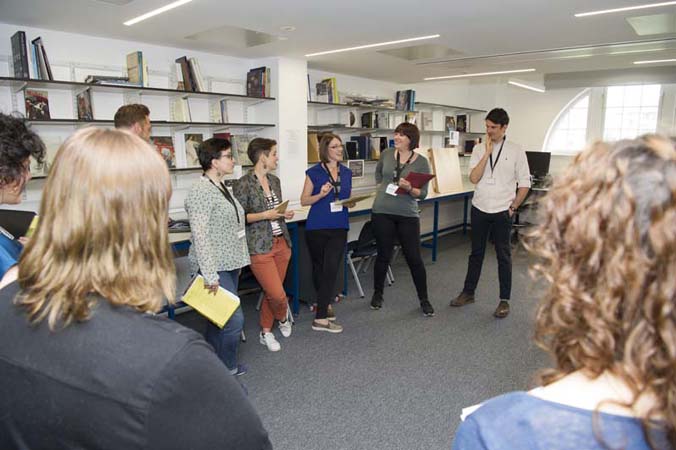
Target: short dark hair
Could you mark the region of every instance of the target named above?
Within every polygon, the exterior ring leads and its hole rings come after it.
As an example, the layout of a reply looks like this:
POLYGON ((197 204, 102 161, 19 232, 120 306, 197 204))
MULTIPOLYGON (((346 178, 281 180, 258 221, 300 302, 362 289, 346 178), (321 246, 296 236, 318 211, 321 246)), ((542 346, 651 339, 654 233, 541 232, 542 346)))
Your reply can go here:
POLYGON ((329 163, 328 150, 330 144, 333 139, 338 139, 342 143, 342 139, 338 135, 331 133, 326 133, 322 134, 319 144, 319 155, 321 162, 325 163, 329 163))
POLYGON ((252 164, 256 165, 261 155, 264 154, 268 156, 273 146, 277 145, 276 141, 272 139, 260 138, 254 138, 249 144, 247 150, 247 154, 252 163, 252 164))
POLYGON ((505 110, 501 108, 493 108, 487 115, 485 119, 501 126, 505 126, 509 124, 509 116, 505 110))
POLYGON ((21 180, 26 171, 24 164, 32 156, 39 165, 43 162, 45 154, 45 147, 43 142, 37 134, 27 128, 23 119, 18 117, 7 115, 0 113, 0 185, 7 185, 21 180))
POLYGON ((128 104, 130 105, 125 105, 119 108, 115 114, 114 119, 114 124, 115 128, 130 128, 135 124, 143 121, 150 115, 150 111, 148 107, 142 104, 128 104))
POLYGON ((409 150, 413 150, 419 147, 420 134, 417 126, 414 124, 406 122, 401 123, 395 128, 394 133, 404 134, 410 141, 410 146, 409 150))
POLYGON ((210 170, 213 159, 220 159, 222 151, 230 149, 232 147, 229 140, 221 138, 211 138, 204 141, 198 146, 197 151, 198 158, 201 166, 204 171, 210 170))

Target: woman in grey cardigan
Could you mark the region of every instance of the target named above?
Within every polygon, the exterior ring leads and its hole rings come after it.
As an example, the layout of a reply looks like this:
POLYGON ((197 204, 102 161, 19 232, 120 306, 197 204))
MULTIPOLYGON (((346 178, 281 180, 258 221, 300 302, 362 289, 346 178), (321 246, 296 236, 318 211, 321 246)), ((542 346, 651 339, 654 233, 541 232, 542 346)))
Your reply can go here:
POLYGON ((256 138, 249 143, 247 153, 255 168, 239 179, 233 191, 246 212, 246 223, 248 248, 251 256, 251 269, 264 291, 265 295, 261 306, 260 319, 261 333, 259 339, 261 344, 266 346, 269 351, 278 351, 282 348, 272 332, 274 321, 278 321, 280 333, 285 337, 289 337, 292 331, 291 324, 287 319, 288 301, 283 284, 291 255, 291 243, 285 220, 293 218, 293 211, 279 213, 276 208, 282 203, 280 179, 271 173, 276 169, 278 160, 276 142, 270 139, 256 138))
MULTIPOLYGON (((248 265, 250 261, 245 235, 245 214, 243 208, 222 181, 224 176, 233 172, 234 164, 231 145, 228 140, 213 138, 202 142, 197 152, 204 174, 192 187, 185 201, 185 207, 188 214, 191 228, 192 242, 189 252, 189 257, 192 273, 201 273, 204 278, 206 289, 215 294, 219 286, 237 295, 238 283, 241 268, 248 265)), ((237 354, 244 317, 239 307, 222 329, 209 322, 207 326, 206 339, 214 348, 217 354, 233 375, 241 375, 247 372, 246 365, 237 365, 237 354)))

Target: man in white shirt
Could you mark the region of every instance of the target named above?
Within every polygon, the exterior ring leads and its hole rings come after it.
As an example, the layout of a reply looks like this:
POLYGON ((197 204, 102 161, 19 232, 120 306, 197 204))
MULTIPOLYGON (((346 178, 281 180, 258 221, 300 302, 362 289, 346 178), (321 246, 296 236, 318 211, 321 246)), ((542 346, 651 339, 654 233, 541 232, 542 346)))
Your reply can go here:
POLYGON ((530 174, 526 154, 517 144, 506 140, 506 132, 509 122, 509 117, 505 109, 495 108, 488 113, 485 120, 487 136, 484 143, 475 146, 470 161, 470 181, 476 185, 471 207, 472 249, 469 259, 468 268, 463 290, 458 296, 450 302, 450 306, 458 307, 474 302, 474 293, 480 277, 489 232, 492 228, 497 256, 500 291, 500 301, 494 314, 495 318, 505 318, 509 313, 512 272, 510 238, 513 215, 527 196, 530 186, 530 174))

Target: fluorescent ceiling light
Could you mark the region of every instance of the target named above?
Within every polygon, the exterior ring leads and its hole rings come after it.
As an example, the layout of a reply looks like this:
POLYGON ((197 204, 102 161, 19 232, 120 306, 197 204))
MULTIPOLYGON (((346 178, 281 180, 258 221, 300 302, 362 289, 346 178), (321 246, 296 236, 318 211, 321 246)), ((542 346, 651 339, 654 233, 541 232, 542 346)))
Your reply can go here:
POLYGON ((636 10, 643 9, 666 6, 676 5, 676 1, 668 1, 670 2, 665 2, 649 4, 626 7, 604 10, 595 11, 575 14, 575 17, 584 17, 603 14, 619 12, 636 10))
POLYGON ((137 23, 154 16, 165 12, 175 8, 183 5, 192 1, 193 0, 179 0, 174 2, 157 9, 149 12, 125 22, 124 21, 124 25, 129 26, 137 23))
POLYGON ((532 68, 528 68, 530 69, 525 69, 504 71, 488 72, 467 74, 455 75, 448 76, 432 77, 424 78, 425 81, 434 80, 449 79, 471 77, 475 77, 495 75, 517 73, 533 72, 537 69, 532 68))
POLYGON ((661 60, 652 60, 636 61, 632 64, 640 65, 638 64, 646 64, 661 63, 676 62, 676 59, 665 59, 661 60))
POLYGON ((307 54, 304 56, 309 57, 330 54, 363 49, 376 47, 396 44, 415 41, 423 40, 432 39, 440 37, 439 34, 432 35, 412 38, 378 43, 340 49, 307 54))
POLYGON ((545 88, 531 84, 525 84, 527 83, 519 80, 509 80, 508 83, 509 84, 536 92, 543 93, 545 92, 545 88))

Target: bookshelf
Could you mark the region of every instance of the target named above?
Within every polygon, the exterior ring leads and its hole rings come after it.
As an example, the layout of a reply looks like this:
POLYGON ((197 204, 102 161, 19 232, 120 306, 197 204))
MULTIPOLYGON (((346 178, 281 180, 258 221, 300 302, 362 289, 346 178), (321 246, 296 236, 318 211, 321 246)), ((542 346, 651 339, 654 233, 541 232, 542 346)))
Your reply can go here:
MULTIPOLYGON (((275 127, 275 124, 249 123, 232 123, 210 122, 185 122, 163 121, 151 121, 152 127, 165 127, 175 131, 191 128, 226 129, 231 128, 248 129, 252 131, 258 129, 275 127)), ((24 121, 29 125, 67 125, 80 126, 92 125, 109 126, 114 124, 113 120, 89 120, 67 119, 52 119, 32 120, 28 119, 24 121)))
POLYGON ((425 102, 415 102, 416 107, 421 107, 425 109, 436 110, 452 110, 457 112, 478 113, 486 113, 486 110, 465 107, 450 105, 441 104, 425 102))
POLYGON ((329 109, 335 108, 350 109, 356 109, 362 111, 385 111, 405 113, 408 112, 415 112, 413 111, 398 110, 391 107, 376 106, 361 104, 354 104, 356 105, 341 103, 332 103, 313 101, 308 101, 308 106, 311 107, 318 108, 319 107, 329 109))

